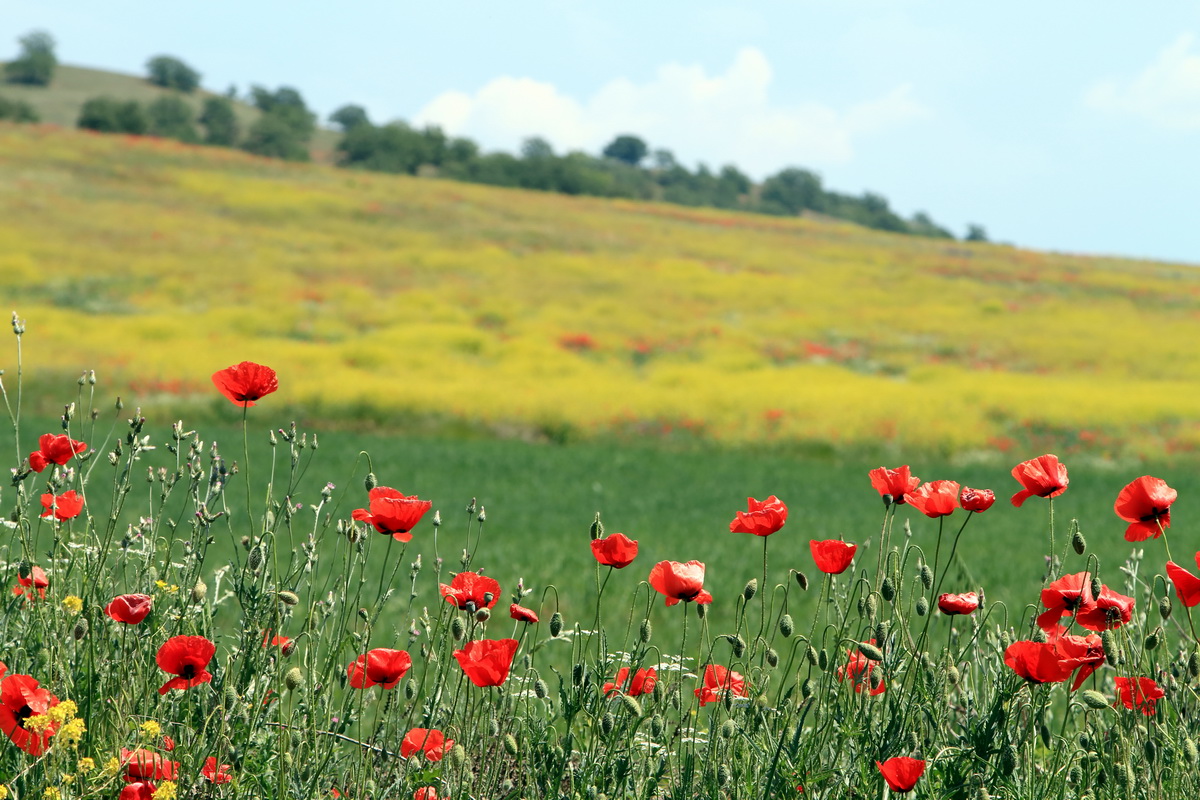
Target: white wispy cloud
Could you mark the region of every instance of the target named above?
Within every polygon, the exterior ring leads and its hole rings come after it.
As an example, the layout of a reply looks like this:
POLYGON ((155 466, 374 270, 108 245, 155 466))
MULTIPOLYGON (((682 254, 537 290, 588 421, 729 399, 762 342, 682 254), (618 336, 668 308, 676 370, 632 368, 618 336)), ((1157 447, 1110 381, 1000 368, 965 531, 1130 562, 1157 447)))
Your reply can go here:
POLYGON ((1085 96, 1085 105, 1101 111, 1137 117, 1163 128, 1188 131, 1200 129, 1200 51, 1196 47, 1196 35, 1185 32, 1163 49, 1150 64, 1134 77, 1123 80, 1108 80, 1097 83, 1088 90, 1085 96))

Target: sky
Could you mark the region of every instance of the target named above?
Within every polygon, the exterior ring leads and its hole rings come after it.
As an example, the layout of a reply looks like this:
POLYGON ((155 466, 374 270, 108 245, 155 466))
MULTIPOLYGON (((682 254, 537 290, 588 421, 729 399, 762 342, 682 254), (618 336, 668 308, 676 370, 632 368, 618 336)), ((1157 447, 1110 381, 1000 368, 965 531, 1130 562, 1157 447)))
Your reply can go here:
POLYGON ((541 135, 559 152, 579 149, 596 154, 618 134, 633 133, 690 167, 734 164, 757 180, 790 165, 814 170, 830 190, 880 193, 904 216, 922 210, 961 236, 971 223, 983 225, 991 239, 1043 250, 1149 258, 1200 264, 1200 235, 1195 198, 1200 174, 1200 3, 1160 0, 1149 6, 1111 0, 1013 0, 1002 4, 957 0, 641 0, 448 0, 438 3, 397 0, 207 0, 203 4, 119 0, 0 0, 0 61, 17 55, 17 37, 37 28, 52 33, 60 62, 143 75, 150 56, 172 54, 201 72, 208 89, 293 86, 323 118, 345 103, 361 104, 376 123, 402 119, 475 139, 486 149, 516 152, 524 138, 541 135))

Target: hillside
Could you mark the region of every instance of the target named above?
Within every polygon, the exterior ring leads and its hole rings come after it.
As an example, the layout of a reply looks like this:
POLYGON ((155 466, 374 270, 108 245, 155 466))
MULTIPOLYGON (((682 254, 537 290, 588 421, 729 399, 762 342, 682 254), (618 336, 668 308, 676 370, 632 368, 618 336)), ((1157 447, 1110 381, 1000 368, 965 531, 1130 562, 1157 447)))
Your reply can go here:
MULTIPOLYGON (((75 128, 83 104, 89 99, 100 96, 109 96, 122 101, 135 101, 146 105, 164 94, 177 94, 191 104, 198 115, 205 96, 212 96, 211 92, 199 90, 191 94, 183 94, 151 84, 145 78, 96 69, 59 65, 51 84, 45 87, 0 83, 0 96, 30 103, 36 110, 42 122, 68 128, 75 128)), ((331 161, 339 134, 319 127, 312 141, 313 157, 320 161, 331 161)), ((261 113, 252 106, 237 101, 235 107, 243 132, 261 113)))
MULTIPOLYGON (((1200 273, 1183 266, 1073 256, 890 235, 845 224, 556 195, 268 161, 237 152, 136 137, 110 137, 45 127, 0 126, 0 295, 28 321, 24 355, 36 381, 58 405, 74 395, 80 369, 96 369, 103 390, 174 416, 204 414, 214 403, 208 375, 244 358, 271 364, 289 377, 275 400, 316 421, 407 429, 415 426, 561 439, 606 435, 701 438, 730 443, 797 441, 818 449, 879 446, 960 453, 1042 446, 1112 455, 1158 455, 1190 451, 1200 442, 1200 364, 1193 355, 1200 332, 1200 273)), ((0 365, 13 373, 13 348, 4 347, 0 365)))

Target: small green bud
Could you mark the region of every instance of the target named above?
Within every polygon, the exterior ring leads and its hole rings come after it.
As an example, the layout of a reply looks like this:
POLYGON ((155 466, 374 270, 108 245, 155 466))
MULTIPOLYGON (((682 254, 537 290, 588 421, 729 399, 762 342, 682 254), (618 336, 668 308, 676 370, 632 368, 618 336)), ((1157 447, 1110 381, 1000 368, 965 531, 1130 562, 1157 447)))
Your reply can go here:
POLYGON ((778 665, 779 657, 777 652, 775 649, 768 647, 765 653, 765 658, 769 666, 773 668, 778 665))
POLYGON ((191 599, 195 604, 203 601, 207 592, 207 587, 203 580, 198 579, 191 592, 191 599))
POLYGON ((818 652, 815 647, 809 645, 806 651, 806 658, 812 666, 818 666, 818 652))
POLYGON ((644 619, 641 624, 639 632, 639 638, 642 643, 648 643, 651 639, 653 629, 649 619, 644 619))
POLYGON ((369 492, 378 486, 378 480, 374 472, 368 472, 364 480, 364 485, 367 491, 369 492))
POLYGON ((881 584, 880 593, 884 600, 889 603, 893 601, 895 597, 895 587, 890 577, 884 577, 881 584))
POLYGON ((1158 600, 1158 610, 1162 619, 1165 620, 1169 619, 1173 610, 1172 602, 1169 597, 1165 595, 1158 600))
POLYGON ((1195 764, 1200 760, 1200 752, 1194 739, 1188 737, 1184 739, 1183 748, 1185 756, 1190 763, 1195 764))
POLYGON ((960 678, 960 672, 955 665, 951 664, 946 667, 945 672, 947 682, 951 685, 958 685, 960 678))
POLYGON ((1163 632, 1161 628, 1159 627, 1152 631, 1145 637, 1144 646, 1147 651, 1155 650, 1160 644, 1163 632))
POLYGON ((1079 693, 1079 697, 1087 707, 1097 710, 1105 709, 1109 707, 1109 701, 1103 694, 1095 690, 1087 689, 1079 693))
POLYGON ((758 582, 756 578, 752 578, 745 584, 742 595, 744 600, 748 602, 754 597, 758 589, 758 582))
POLYGON ((801 686, 801 691, 802 697, 806 700, 812 697, 814 693, 814 681, 810 678, 804 680, 801 686))
POLYGON ((549 631, 552 637, 558 637, 562 631, 563 625, 563 619, 561 613, 556 611, 552 615, 549 622, 549 631))
POLYGON ((1001 748, 1000 755, 1000 772, 1006 776, 1011 775, 1015 770, 1017 763, 1017 753, 1016 749, 1011 743, 1007 743, 1001 748))
POLYGON ((86 617, 80 616, 77 620, 73 628, 72 633, 73 638, 77 641, 84 639, 87 635, 89 631, 89 623, 86 617))
POLYGON ((538 678, 534 684, 534 692, 536 697, 543 699, 548 696, 548 687, 544 680, 538 678))
POLYGON ((280 591, 278 595, 279 600, 286 605, 291 606, 296 606, 299 602, 299 597, 295 592, 289 591, 280 591))
POLYGON ((718 785, 724 787, 731 781, 732 777, 731 771, 728 765, 722 762, 718 767, 717 774, 718 785))
POLYGON ((1188 663, 1188 674, 1194 679, 1200 677, 1200 651, 1191 653, 1188 663))
POLYGON ((1071 541, 1072 547, 1077 554, 1078 555, 1082 555, 1085 553, 1087 545, 1084 535, 1077 529, 1073 533, 1071 541))
POLYGON ((785 614, 780 617, 778 625, 779 632, 783 637, 788 638, 792 636, 794 632, 794 623, 792 618, 789 614, 785 614))
POLYGON ((696 606, 696 614, 699 619, 705 619, 707 612, 707 606, 703 604, 697 603, 696 606))
POLYGON ((665 725, 662 717, 656 714, 650 719, 650 729, 652 737, 658 737, 662 735, 665 725))
POLYGON ((604 537, 604 527, 601 521, 600 512, 597 511, 593 521, 590 526, 589 531, 590 539, 595 540, 604 537))
POLYGON ((475 613, 475 617, 478 622, 486 622, 490 617, 490 610, 485 607, 478 609, 475 613))
POLYGON ((876 616, 878 608, 878 602, 875 595, 871 594, 865 598, 865 607, 866 615, 869 619, 873 619, 876 616))
POLYGON ((304 682, 304 678, 303 673, 299 667, 293 667, 285 673, 284 682, 288 690, 295 690, 302 686, 304 682))
POLYGON ((643 715, 643 710, 638 700, 628 695, 621 694, 621 702, 628 712, 635 718, 639 718, 643 715))
POLYGON ((460 616, 456 616, 452 618, 450 627, 452 636, 455 641, 461 641, 465 634, 465 624, 460 616))
POLYGON ((735 658, 741 658, 744 654, 746 648, 746 644, 743 638, 739 635, 725 635, 725 638, 731 643, 732 652, 735 658))
POLYGON ((922 564, 920 568, 920 580, 924 588, 927 590, 933 588, 934 575, 933 570, 926 564, 922 564))
POLYGON ((1032 633, 1032 641, 1039 643, 1044 643, 1048 641, 1047 636, 1044 630, 1039 627, 1032 633))
POLYGON ((720 737, 724 739, 730 739, 737 734, 737 724, 731 719, 726 719, 721 725, 718 732, 720 737))
POLYGON ((828 667, 828 655, 826 650, 823 647, 819 652, 817 666, 822 671, 826 671, 828 667))
POLYGON ((807 577, 804 573, 797 571, 796 574, 796 579, 798 584, 803 591, 807 591, 809 586, 809 582, 807 577))
POLYGON ((417 686, 413 680, 410 680, 405 683, 404 692, 406 700, 410 702, 416 698, 417 692, 417 686))
POLYGON ((448 758, 451 764, 456 767, 461 767, 466 761, 466 753, 464 747, 460 744, 456 744, 451 750, 448 756, 448 758))
POLYGON ((583 684, 586 673, 584 664, 580 663, 576 663, 573 667, 572 672, 572 680, 574 685, 579 686, 583 684))
POLYGON ((883 652, 877 646, 863 642, 858 643, 858 651, 866 658, 872 661, 879 662, 883 660, 884 656, 883 652))
POLYGON ((1093 597, 1099 597, 1103 590, 1103 585, 1098 575, 1092 575, 1090 582, 1090 587, 1093 597))
POLYGON ((610 734, 615 726, 615 716, 610 712, 605 712, 601 718, 601 730, 604 735, 610 734))
POLYGON ((251 571, 255 571, 261 567, 264 559, 263 547, 260 545, 256 545, 250 549, 248 557, 248 566, 251 571))
POLYGON ((924 617, 929 612, 929 603, 927 598, 923 595, 917 598, 915 606, 915 610, 918 616, 924 617))

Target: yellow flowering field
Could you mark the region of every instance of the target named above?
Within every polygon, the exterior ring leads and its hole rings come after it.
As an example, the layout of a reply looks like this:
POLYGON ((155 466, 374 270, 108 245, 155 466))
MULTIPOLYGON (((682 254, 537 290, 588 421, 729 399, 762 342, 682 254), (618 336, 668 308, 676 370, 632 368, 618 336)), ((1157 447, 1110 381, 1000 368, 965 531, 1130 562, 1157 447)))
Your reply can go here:
POLYGON ((490 433, 568 439, 602 436, 699 437, 723 443, 798 442, 820 447, 887 447, 955 452, 1009 449, 1041 441, 1107 455, 1164 456, 1200 446, 1200 363, 1192 355, 1200 333, 1200 275, 1187 266, 1060 254, 884 234, 847 224, 538 193, 274 162, 233 151, 40 127, 0 125, 0 298, 39 328, 27 341, 35 387, 93 369, 132 402, 192 415, 214 404, 208 374, 249 358, 289 376, 279 396, 304 415, 395 428, 428 423, 490 433))

